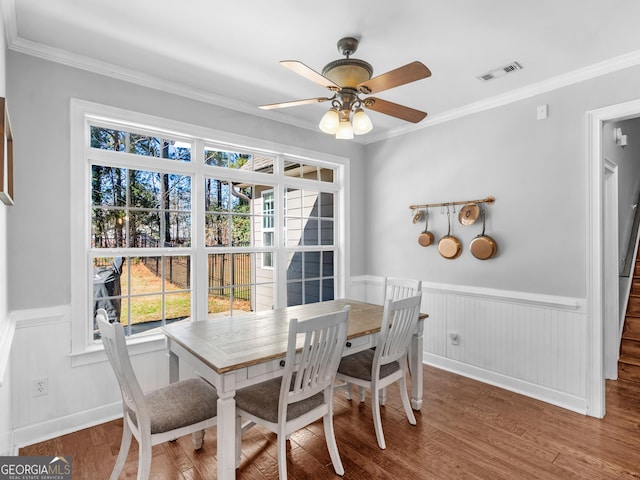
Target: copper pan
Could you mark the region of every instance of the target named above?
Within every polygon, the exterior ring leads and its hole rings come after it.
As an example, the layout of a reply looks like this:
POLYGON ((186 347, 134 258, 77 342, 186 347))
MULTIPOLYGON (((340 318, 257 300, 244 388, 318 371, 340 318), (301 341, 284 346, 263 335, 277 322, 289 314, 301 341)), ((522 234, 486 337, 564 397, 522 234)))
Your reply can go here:
POLYGON ((425 229, 418 237, 418 242, 421 246, 426 247, 431 245, 434 241, 434 236, 432 232, 428 231, 428 216, 429 218, 428 210, 426 210, 425 215, 426 218, 425 229))
POLYGON ((455 259, 461 254, 462 250, 462 246, 459 240, 454 236, 450 235, 451 226, 450 213, 447 207, 448 226, 448 230, 447 234, 439 240, 438 246, 438 250, 441 256, 447 259, 455 259))
POLYGON ((458 219, 460 224, 465 226, 473 224, 477 219, 479 215, 480 210, 479 206, 475 203, 467 203, 459 212, 458 219))
POLYGON ((481 260, 486 260, 495 256, 497 252, 497 244, 493 238, 485 234, 486 213, 483 207, 482 212, 483 226, 482 233, 473 239, 470 244, 470 249, 473 256, 481 260))

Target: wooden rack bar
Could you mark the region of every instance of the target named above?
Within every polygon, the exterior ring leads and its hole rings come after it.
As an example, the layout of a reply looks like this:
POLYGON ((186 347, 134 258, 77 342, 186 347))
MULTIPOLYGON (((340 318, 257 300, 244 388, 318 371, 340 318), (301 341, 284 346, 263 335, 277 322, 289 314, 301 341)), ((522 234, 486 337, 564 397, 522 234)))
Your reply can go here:
POLYGON ((496 199, 492 196, 489 196, 483 199, 474 200, 458 201, 450 202, 436 203, 417 205, 411 205, 409 208, 413 210, 421 208, 438 207, 450 206, 457 205, 465 205, 471 203, 494 203, 496 199))

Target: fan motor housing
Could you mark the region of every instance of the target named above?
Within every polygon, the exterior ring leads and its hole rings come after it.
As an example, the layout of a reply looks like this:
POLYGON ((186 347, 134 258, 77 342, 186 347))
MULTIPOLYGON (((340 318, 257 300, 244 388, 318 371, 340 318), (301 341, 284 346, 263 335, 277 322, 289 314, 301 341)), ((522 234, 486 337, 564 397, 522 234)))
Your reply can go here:
POLYGON ((359 84, 371 79, 373 72, 372 66, 368 63, 362 60, 356 59, 346 58, 336 60, 329 63, 322 69, 322 75, 344 88, 356 88, 359 84))

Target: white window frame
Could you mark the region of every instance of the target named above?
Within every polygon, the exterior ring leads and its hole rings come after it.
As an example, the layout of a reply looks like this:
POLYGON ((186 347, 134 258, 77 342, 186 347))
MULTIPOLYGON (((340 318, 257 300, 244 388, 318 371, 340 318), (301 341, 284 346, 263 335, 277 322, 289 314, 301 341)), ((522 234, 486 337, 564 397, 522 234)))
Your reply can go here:
MULTIPOLYGON (((286 284, 286 260, 291 249, 285 246, 284 229, 284 193, 287 187, 321 190, 334 193, 336 201, 334 209, 335 246, 305 247, 301 250, 334 250, 334 298, 344 298, 348 294, 349 262, 349 223, 346 219, 350 204, 349 181, 349 158, 342 157, 256 139, 77 99, 70 99, 71 199, 71 224, 70 239, 71 261, 71 349, 72 365, 81 365, 103 360, 102 343, 89 341, 92 286, 87 282, 93 268, 87 253, 90 246, 90 184, 91 166, 87 160, 90 150, 90 121, 102 120, 121 125, 123 129, 149 125, 154 132, 165 134, 170 138, 189 138, 193 141, 192 160, 204 166, 204 145, 216 144, 232 150, 253 151, 275 155, 274 173, 268 176, 255 172, 239 172, 226 168, 206 166, 207 175, 228 179, 240 179, 262 185, 273 184, 276 209, 274 239, 274 260, 276 264, 274 308, 286 306, 286 288, 277 288, 286 284), (284 175, 282 166, 285 158, 334 169, 334 183, 314 181, 284 175)), ((204 247, 204 219, 202 213, 204 206, 204 187, 201 176, 195 175, 192 180, 192 247, 172 249, 172 253, 187 255, 199 249, 208 253, 226 253, 261 252, 265 247, 229 247, 210 249, 204 247)), ((207 302, 197 300, 207 295, 207 262, 193 262, 199 264, 192 269, 192 310, 194 319, 207 318, 207 302)), ((164 348, 164 336, 159 333, 127 339, 135 354, 164 348)), ((104 256, 112 255, 115 251, 109 250, 104 256)))
MULTIPOLYGON (((275 219, 276 215, 275 204, 276 200, 275 195, 275 190, 268 190, 261 193, 262 201, 262 215, 272 215, 272 227, 266 227, 265 224, 266 216, 262 217, 262 239, 261 244, 266 247, 267 246, 264 241, 264 233, 272 233, 272 238, 271 247, 275 246, 275 219), (270 202, 272 206, 269 210, 270 213, 266 214, 265 203, 265 194, 270 194, 271 198, 270 202)), ((264 269, 273 269, 274 256, 274 252, 262 252, 261 267, 264 269), (268 253, 271 260, 270 265, 266 265, 265 259, 266 259, 268 253)))

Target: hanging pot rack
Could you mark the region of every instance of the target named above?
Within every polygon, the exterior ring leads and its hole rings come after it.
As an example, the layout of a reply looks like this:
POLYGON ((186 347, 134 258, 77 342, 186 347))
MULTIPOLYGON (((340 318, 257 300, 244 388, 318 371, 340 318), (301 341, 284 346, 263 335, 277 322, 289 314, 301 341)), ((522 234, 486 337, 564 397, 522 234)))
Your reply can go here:
POLYGON ((495 198, 493 196, 489 196, 483 199, 471 200, 459 201, 436 203, 416 205, 411 205, 408 207, 412 210, 423 208, 438 207, 445 207, 457 205, 464 205, 472 203, 476 203, 477 204, 482 203, 486 203, 491 204, 495 202, 495 198))

